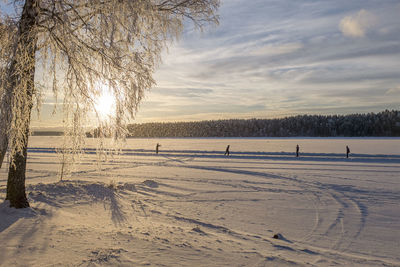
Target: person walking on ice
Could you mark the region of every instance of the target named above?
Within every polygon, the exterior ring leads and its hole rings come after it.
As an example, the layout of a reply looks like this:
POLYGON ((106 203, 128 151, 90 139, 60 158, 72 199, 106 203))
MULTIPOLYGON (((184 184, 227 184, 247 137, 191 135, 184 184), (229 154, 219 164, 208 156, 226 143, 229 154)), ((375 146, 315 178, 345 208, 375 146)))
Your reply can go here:
POLYGON ((156 149, 156 153, 157 155, 159 151, 159 147, 160 147, 162 146, 158 143, 157 142, 156 149))
POLYGON ((229 151, 230 146, 229 144, 226 148, 225 154, 223 154, 229 156, 230 152, 229 151))
POLYGON ((296 157, 299 157, 299 146, 297 143, 296 150, 296 157))
POLYGON ((348 146, 346 146, 346 158, 350 158, 349 157, 350 150, 348 146))

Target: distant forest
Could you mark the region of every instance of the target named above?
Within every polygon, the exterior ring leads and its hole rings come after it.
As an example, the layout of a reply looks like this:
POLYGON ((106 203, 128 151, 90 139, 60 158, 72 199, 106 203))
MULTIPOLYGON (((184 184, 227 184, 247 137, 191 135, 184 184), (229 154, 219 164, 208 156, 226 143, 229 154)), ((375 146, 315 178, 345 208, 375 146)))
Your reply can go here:
POLYGON ((379 113, 340 115, 301 115, 290 117, 275 119, 241 119, 219 120, 188 122, 152 123, 132 124, 128 126, 129 133, 129 137, 140 137, 144 138, 153 137, 294 137, 298 136, 317 137, 344 137, 367 136, 400 136, 400 111, 392 110, 393 111, 386 110, 379 113))

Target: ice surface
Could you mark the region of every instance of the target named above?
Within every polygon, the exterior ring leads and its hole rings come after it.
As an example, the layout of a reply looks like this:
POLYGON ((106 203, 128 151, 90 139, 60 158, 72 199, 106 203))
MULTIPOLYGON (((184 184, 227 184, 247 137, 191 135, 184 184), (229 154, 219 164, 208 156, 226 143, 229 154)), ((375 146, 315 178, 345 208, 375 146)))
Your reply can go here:
MULTIPOLYGON (((59 145, 60 137, 33 137, 30 141, 27 176, 27 190, 31 208, 20 210, 10 209, 7 202, 0 204, 0 266, 41 266, 58 265, 91 266, 302 266, 400 266, 400 140, 395 138, 383 139, 310 139, 213 138, 199 139, 129 139, 121 156, 99 166, 93 153, 94 143, 88 143, 87 154, 77 170, 63 182, 58 181, 59 162, 53 148, 59 145), (227 144, 231 145, 231 157, 223 156, 227 144), (347 144, 353 153, 347 160, 344 154, 347 144), (300 157, 295 159, 294 150, 297 143, 300 147, 300 157), (154 152, 156 143, 162 144, 159 155, 154 152), (282 239, 272 238, 279 233, 282 239)), ((0 171, 0 197, 4 199, 7 174, 4 167, 0 171)))

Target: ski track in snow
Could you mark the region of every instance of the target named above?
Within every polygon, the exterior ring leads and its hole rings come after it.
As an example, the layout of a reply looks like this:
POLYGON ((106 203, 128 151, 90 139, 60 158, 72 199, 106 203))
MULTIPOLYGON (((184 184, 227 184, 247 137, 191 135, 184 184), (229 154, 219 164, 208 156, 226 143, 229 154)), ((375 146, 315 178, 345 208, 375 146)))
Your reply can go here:
MULTIPOLYGON (((305 153, 294 159, 293 153, 237 152, 226 158, 221 152, 200 150, 166 150, 157 155, 151 150, 124 149, 120 157, 98 166, 93 155, 95 149, 87 149, 79 171, 74 171, 66 181, 57 183, 58 161, 53 148, 34 147, 29 149, 27 176, 27 189, 32 208, 16 211, 7 207, 5 202, 0 205, 0 235, 0 265, 22 266, 28 262, 33 266, 56 265, 93 266, 191 266, 350 266, 400 266, 400 214, 400 188, 399 183, 400 155, 383 155, 353 154, 349 160, 339 154, 305 153), (281 239, 272 238, 275 233, 281 233, 281 239)), ((3 167, 0 173, 0 196, 5 194, 6 172, 3 167)))

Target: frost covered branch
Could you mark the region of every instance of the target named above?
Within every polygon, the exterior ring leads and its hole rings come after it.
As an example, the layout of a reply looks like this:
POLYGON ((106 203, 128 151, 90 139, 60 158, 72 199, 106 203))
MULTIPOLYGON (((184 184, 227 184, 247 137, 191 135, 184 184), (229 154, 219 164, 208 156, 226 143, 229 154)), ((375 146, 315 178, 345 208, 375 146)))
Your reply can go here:
POLYGON ((14 0, 16 13, 21 12, 20 16, 11 17, 6 15, 0 16, 0 91, 1 95, 0 166, 8 147, 12 158, 21 155, 17 161, 12 160, 12 164, 16 169, 21 168, 24 182, 25 164, 19 165, 18 161, 25 161, 31 111, 35 98, 39 104, 43 88, 38 78, 38 73, 42 72, 46 84, 50 84, 55 98, 63 97, 63 112, 65 125, 71 127, 74 135, 82 135, 84 126, 91 114, 95 113, 100 123, 101 119, 95 108, 96 99, 102 94, 102 84, 107 86, 114 98, 115 112, 110 120, 108 129, 116 139, 124 138, 126 125, 129 120, 133 119, 146 90, 150 89, 155 83, 153 76, 154 71, 161 59, 161 53, 168 43, 178 37, 182 31, 185 19, 192 20, 197 27, 201 28, 207 23, 218 23, 216 12, 219 6, 219 0, 39 0, 14 0))

